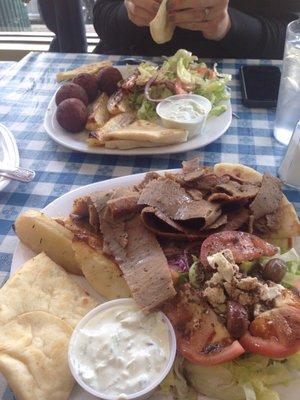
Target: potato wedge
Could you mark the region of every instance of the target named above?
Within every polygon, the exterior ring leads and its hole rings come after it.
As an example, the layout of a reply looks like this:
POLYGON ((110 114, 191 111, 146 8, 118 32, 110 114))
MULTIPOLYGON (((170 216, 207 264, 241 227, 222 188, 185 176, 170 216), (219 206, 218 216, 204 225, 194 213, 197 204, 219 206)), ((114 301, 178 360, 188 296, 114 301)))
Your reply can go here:
POLYGON ((93 249, 86 243, 81 241, 73 241, 73 248, 77 260, 81 267, 83 274, 92 287, 102 296, 110 300, 118 298, 132 297, 128 286, 120 270, 116 264, 105 255, 102 251, 93 249))
POLYGON ((18 216, 15 222, 15 231, 20 240, 36 253, 44 252, 55 262, 64 268, 68 272, 79 275, 83 275, 79 264, 76 259, 74 251, 72 247, 72 241, 74 237, 73 233, 57 222, 55 220, 40 212, 35 210, 29 210, 18 216))

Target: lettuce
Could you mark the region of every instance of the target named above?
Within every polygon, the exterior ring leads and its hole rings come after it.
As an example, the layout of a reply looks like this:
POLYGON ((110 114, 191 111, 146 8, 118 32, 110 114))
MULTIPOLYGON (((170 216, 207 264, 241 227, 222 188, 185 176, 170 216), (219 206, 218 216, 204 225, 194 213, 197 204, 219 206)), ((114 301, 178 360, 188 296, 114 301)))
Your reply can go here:
POLYGON ((136 83, 139 86, 143 86, 157 73, 158 67, 146 62, 142 62, 137 68, 139 73, 136 83))
POLYGON ((151 102, 144 98, 140 107, 137 112, 137 115, 138 119, 147 120, 153 120, 157 119, 156 108, 156 107, 155 103, 151 102))
POLYGON ((300 354, 297 354, 285 360, 272 360, 268 358, 257 355, 249 355, 243 356, 234 361, 225 363, 214 367, 207 367, 191 364, 186 362, 184 366, 187 378, 190 383, 198 392, 217 399, 224 400, 279 400, 279 395, 271 386, 275 384, 287 384, 294 379, 299 379, 300 365, 300 354))
POLYGON ((183 371, 184 358, 180 356, 177 356, 174 362, 173 368, 164 380, 160 385, 158 389, 155 393, 155 395, 167 396, 172 394, 173 399, 178 400, 197 400, 197 395, 195 391, 187 382, 184 376, 183 371))
POLYGON ((177 75, 177 70, 179 61, 181 65, 186 69, 195 61, 198 59, 197 57, 192 55, 192 53, 188 51, 183 49, 179 49, 174 55, 166 59, 161 68, 161 71, 166 74, 169 78, 174 77, 177 75))

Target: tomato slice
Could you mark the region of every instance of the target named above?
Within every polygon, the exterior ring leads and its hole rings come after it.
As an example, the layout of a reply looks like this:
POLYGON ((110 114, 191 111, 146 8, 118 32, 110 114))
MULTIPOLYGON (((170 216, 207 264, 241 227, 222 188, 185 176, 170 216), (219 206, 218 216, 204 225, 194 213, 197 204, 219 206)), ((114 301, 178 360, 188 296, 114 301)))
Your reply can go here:
POLYGON ((248 233, 237 231, 223 231, 211 235, 205 239, 201 246, 200 257, 201 262, 204 266, 208 266, 207 256, 211 255, 226 249, 231 250, 236 263, 240 263, 244 261, 251 261, 264 256, 272 256, 276 254, 277 248, 256 236, 248 233))
POLYGON ((178 350, 181 355, 193 363, 208 366, 220 364, 233 359, 241 355, 245 351, 238 341, 234 341, 225 327, 219 320, 215 313, 204 300, 199 297, 199 294, 188 285, 185 285, 180 288, 176 297, 165 304, 161 309, 168 317, 175 330, 178 350))
POLYGON ((241 344, 247 351, 269 357, 276 358, 283 358, 291 355, 300 350, 300 310, 292 306, 287 305, 282 307, 271 310, 261 314, 251 323, 249 330, 240 340, 241 344))

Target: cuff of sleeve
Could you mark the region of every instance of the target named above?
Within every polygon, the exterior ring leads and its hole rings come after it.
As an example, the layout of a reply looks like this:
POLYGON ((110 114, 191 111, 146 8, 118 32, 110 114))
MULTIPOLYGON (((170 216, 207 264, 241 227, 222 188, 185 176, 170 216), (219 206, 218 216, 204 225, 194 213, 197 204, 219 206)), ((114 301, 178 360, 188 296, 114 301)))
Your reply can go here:
POLYGON ((239 11, 235 9, 229 8, 229 14, 231 21, 231 27, 229 31, 225 37, 219 42, 226 51, 233 56, 238 53, 243 54, 247 57, 250 57, 252 50, 256 51, 260 44, 263 32, 262 24, 260 20, 256 18, 239 11))

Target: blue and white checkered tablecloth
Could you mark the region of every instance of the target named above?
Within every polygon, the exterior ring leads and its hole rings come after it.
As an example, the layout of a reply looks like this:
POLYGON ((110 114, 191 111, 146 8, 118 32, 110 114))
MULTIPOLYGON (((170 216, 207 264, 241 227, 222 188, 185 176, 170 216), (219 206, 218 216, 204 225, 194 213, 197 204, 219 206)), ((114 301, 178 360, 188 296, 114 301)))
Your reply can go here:
MULTIPOLYGON (((43 127, 43 120, 46 108, 57 87, 55 75, 58 71, 65 70, 101 59, 99 55, 40 53, 30 53, 21 61, 4 69, 0 69, 0 122, 8 127, 13 133, 17 141, 20 153, 21 166, 36 170, 35 180, 28 184, 12 182, 0 194, 0 284, 7 278, 11 264, 12 256, 17 240, 12 229, 12 224, 18 214, 30 208, 42 208, 59 196, 80 186, 118 176, 154 170, 179 167, 182 160, 200 156, 204 164, 213 164, 217 162, 239 162, 263 171, 275 174, 285 149, 272 138, 274 111, 262 109, 249 109, 242 106, 240 87, 238 79, 238 71, 241 64, 258 64, 262 61, 236 60, 219 60, 218 65, 224 72, 233 74, 232 88, 232 111, 238 115, 239 119, 233 118, 232 125, 222 138, 202 149, 178 154, 143 157, 97 155, 85 154, 71 151, 54 143, 47 135, 43 127)), ((289 189, 286 193, 288 197, 300 211, 300 193, 289 189)), ((0 381, 0 400, 13 400, 11 392, 0 381)), ((122 64, 122 57, 110 57, 117 63, 122 64)), ((268 62, 262 62, 280 65, 275 61, 268 62)))

